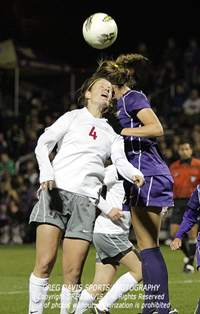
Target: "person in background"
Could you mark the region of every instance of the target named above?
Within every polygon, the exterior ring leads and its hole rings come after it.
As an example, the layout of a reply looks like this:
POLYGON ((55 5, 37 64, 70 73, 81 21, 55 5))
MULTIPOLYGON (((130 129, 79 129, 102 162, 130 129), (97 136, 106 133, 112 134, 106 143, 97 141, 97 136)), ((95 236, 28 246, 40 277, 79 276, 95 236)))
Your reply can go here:
POLYGON ((2 153, 0 157, 1 158, 0 161, 0 172, 2 176, 4 174, 2 173, 8 172, 12 175, 15 175, 16 173, 15 167, 15 163, 13 159, 7 154, 9 153, 2 153))
MULTIPOLYGON (((179 144, 178 155, 179 153, 179 159, 170 165, 170 169, 172 176, 174 180, 174 206, 172 210, 170 222, 170 228, 171 238, 174 238, 179 228, 183 218, 187 204, 195 186, 200 183, 200 160, 192 156, 193 154, 192 144, 190 142, 182 140, 179 144)), ((187 273, 193 273, 194 269, 193 265, 195 254, 197 240, 198 226, 197 222, 191 229, 188 234, 188 241, 185 236, 182 240, 182 244, 181 248, 186 258, 184 258, 184 266, 183 271, 187 273), (189 247, 187 246, 187 242, 189 243, 189 247)))
POLYGON ((2 132, 0 132, 0 157, 1 155, 1 154, 9 152, 8 151, 8 144, 6 140, 5 139, 4 133, 2 132))
POLYGON ((183 53, 183 66, 184 76, 187 86, 187 91, 190 91, 196 83, 200 65, 200 49, 198 43, 197 38, 190 38, 188 44, 188 45, 183 53))
POLYGON ((107 192, 105 196, 105 200, 101 197, 98 206, 102 213, 96 218, 93 234, 93 242, 97 251, 96 258, 96 266, 94 279, 92 284, 87 288, 83 290, 79 300, 75 314, 81 314, 85 312, 88 307, 92 304, 99 295, 108 290, 120 264, 124 265, 130 270, 120 277, 112 287, 100 301, 92 306, 92 312, 96 314, 108 314, 111 307, 122 295, 139 283, 142 279, 142 272, 139 252, 134 247, 128 238, 131 221, 131 216, 129 206, 124 204, 126 199, 123 186, 123 180, 119 179, 119 176, 114 165, 108 165, 105 169, 104 187, 106 188, 107 192), (114 221, 107 215, 113 207, 115 207, 123 210, 123 216, 117 220, 114 221))
MULTIPOLYGON (((64 282, 61 293, 61 299, 60 314, 74 313, 82 289, 81 284, 81 276, 87 254, 90 246, 98 201, 105 173, 104 165, 109 156, 119 172, 123 177, 141 188, 145 183, 142 172, 131 165, 125 155, 123 138, 114 132, 112 128, 102 116, 104 110, 109 107, 112 96, 112 87, 110 82, 104 79, 95 79, 91 77, 84 82, 81 89, 80 102, 84 108, 71 111, 64 114, 54 123, 39 137, 35 151, 40 171, 39 179, 40 183, 39 200, 34 207, 30 216, 30 223, 36 223, 36 255, 35 266, 29 282, 29 314, 37 311, 37 314, 42 314, 48 289, 49 277, 56 261, 59 244, 62 238, 63 258, 63 274, 64 282), (57 153, 51 163, 49 156, 57 143, 57 153)), ((107 214, 115 220, 122 216, 121 211, 115 209, 107 214)))
POLYGON ((152 109, 146 96, 142 91, 132 90, 132 78, 129 69, 142 60, 148 60, 140 54, 122 54, 115 60, 100 60, 99 66, 94 75, 96 78, 99 77, 105 78, 110 81, 113 87, 114 97, 117 102, 116 107, 116 116, 112 114, 107 114, 109 122, 113 127, 115 131, 124 136, 125 142, 125 150, 128 160, 142 171, 146 181, 146 185, 141 189, 131 185, 125 181, 125 193, 130 195, 130 202, 132 219, 132 223, 135 233, 142 260, 142 265, 143 285, 159 285, 159 289, 153 292, 153 295, 164 295, 163 303, 163 307, 158 300, 158 309, 152 302, 152 291, 145 291, 145 299, 144 303, 143 314, 148 314, 158 310, 158 314, 179 313, 171 308, 169 299, 168 284, 168 275, 165 261, 159 247, 159 235, 161 223, 162 207, 169 208, 173 207, 173 180, 168 167, 164 161, 156 138, 163 135, 163 128, 158 118, 152 109))
MULTIPOLYGON (((181 249, 184 237, 191 230, 196 223, 197 225, 197 220, 199 216, 200 204, 200 185, 198 184, 195 188, 190 198, 185 211, 182 222, 170 246, 172 250, 176 250, 181 249)), ((198 236, 196 248, 196 266, 200 274, 200 233, 199 231, 198 236)), ((199 299, 196 310, 195 310, 194 314, 200 314, 200 299, 199 299)))
POLYGON ((191 123, 197 118, 197 117, 200 113, 200 98, 199 93, 197 89, 191 89, 189 93, 189 95, 185 100, 182 105, 182 107, 187 119, 189 119, 190 117, 191 123))

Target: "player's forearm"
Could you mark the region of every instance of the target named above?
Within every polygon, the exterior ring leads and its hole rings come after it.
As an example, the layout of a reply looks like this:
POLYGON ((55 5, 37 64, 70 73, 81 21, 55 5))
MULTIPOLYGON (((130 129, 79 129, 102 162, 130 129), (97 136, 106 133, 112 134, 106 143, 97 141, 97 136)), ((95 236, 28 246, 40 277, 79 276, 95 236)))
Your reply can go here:
POLYGON ((151 124, 136 128, 125 128, 121 131, 121 135, 125 136, 138 137, 149 138, 162 136, 163 134, 163 130, 161 126, 160 128, 160 125, 151 124))

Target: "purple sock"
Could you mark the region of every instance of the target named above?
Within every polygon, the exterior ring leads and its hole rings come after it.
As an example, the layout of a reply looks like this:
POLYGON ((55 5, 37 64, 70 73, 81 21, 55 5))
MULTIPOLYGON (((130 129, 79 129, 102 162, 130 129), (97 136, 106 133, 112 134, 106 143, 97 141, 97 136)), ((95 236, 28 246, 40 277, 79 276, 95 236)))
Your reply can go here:
POLYGON ((200 300, 199 298, 198 305, 198 314, 200 314, 200 300))
POLYGON ((151 248, 145 249, 140 252, 142 259, 142 266, 143 284, 145 292, 145 297, 144 306, 142 314, 148 314, 153 313, 154 309, 158 309, 158 314, 168 314, 170 306, 169 298, 168 285, 168 275, 166 265, 162 254, 159 247, 154 247, 156 248, 151 248))

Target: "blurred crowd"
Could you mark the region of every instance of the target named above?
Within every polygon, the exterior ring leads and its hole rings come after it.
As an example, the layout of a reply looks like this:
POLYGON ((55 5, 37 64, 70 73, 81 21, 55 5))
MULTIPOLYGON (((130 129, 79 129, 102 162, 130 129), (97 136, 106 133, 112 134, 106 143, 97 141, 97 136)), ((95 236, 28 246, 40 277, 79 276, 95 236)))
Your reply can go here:
MULTIPOLYGON (((34 152, 38 137, 50 125, 64 112, 78 108, 77 100, 71 102, 70 93, 67 92, 59 97, 50 97, 41 91, 22 88, 19 94, 19 115, 15 117, 13 95, 3 94, 0 113, 0 232, 0 244, 15 244, 30 243, 35 241, 35 230, 28 223, 30 213, 37 200, 37 191, 39 187, 38 174, 38 167, 34 152)), ((175 39, 170 37, 167 42, 160 60, 157 64, 143 41, 139 44, 136 52, 141 54, 154 61, 149 63, 145 61, 131 68, 136 88, 145 92, 163 126, 165 135, 158 139, 164 158, 168 166, 178 158, 178 145, 183 138, 193 143, 194 156, 200 160, 200 50, 197 39, 191 37, 187 47, 183 49, 177 45, 175 39)), ((49 158, 53 159, 56 152, 56 147, 49 158)))

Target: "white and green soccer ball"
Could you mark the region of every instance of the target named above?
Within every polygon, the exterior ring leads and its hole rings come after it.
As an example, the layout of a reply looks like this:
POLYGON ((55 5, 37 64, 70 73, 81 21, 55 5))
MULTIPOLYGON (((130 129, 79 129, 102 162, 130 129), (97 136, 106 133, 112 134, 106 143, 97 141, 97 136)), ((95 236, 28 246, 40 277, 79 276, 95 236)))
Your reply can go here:
POLYGON ((99 49, 104 49, 112 45, 115 41, 117 37, 118 32, 118 28, 116 23, 114 19, 110 16, 108 14, 102 13, 96 13, 89 16, 85 21, 83 25, 82 31, 83 35, 84 38, 87 43, 94 48, 99 49))

